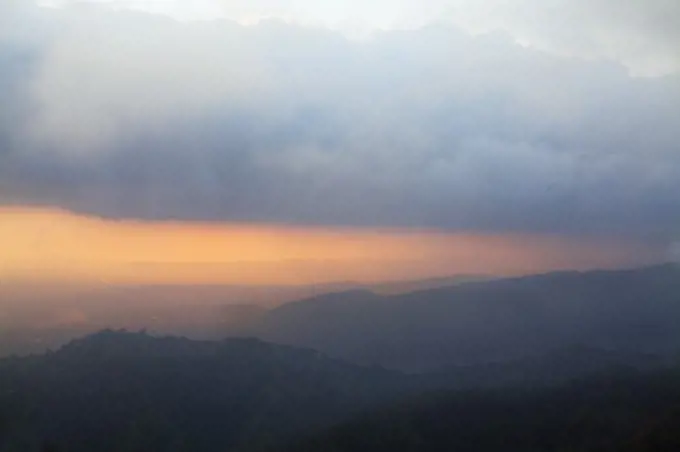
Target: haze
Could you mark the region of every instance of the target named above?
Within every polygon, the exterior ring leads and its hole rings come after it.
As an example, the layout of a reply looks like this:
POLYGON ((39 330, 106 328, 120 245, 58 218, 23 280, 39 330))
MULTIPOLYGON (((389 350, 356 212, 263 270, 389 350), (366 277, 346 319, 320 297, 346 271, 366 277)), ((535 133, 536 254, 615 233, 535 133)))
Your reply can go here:
POLYGON ((173 451, 177 452, 444 451, 676 451, 680 439, 680 0, 0 0, 0 452, 173 451))
MULTIPOLYGON (((415 2, 309 0, 93 1, 2 1, 0 16, 0 279, 6 291, 35 290, 36 305, 70 319, 84 319, 82 307, 60 308, 46 287, 168 287, 287 286, 359 287, 404 281, 420 286, 430 278, 518 276, 567 269, 626 268, 677 260, 680 231, 680 58, 680 8, 670 1, 507 1, 435 0, 415 2)), ((292 300, 291 291, 278 293, 279 302, 292 300)), ((6 314, 13 295, 2 300, 6 314)), ((191 296, 181 302, 192 307, 191 296)))

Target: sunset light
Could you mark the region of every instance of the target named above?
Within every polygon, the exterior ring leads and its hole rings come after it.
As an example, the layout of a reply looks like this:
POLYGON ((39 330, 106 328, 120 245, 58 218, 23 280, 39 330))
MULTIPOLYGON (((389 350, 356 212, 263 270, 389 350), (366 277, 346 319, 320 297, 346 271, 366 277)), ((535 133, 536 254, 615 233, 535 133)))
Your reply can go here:
POLYGON ((467 274, 512 275, 566 268, 584 269, 611 266, 623 266, 652 260, 658 256, 658 250, 648 246, 621 245, 613 241, 594 243, 572 242, 567 239, 549 236, 464 234, 427 230, 284 226, 258 224, 130 221, 95 218, 52 209, 5 208, 0 211, 0 246, 3 250, 3 258, 0 262, 0 276, 5 281, 21 280, 155 284, 299 284, 341 281, 374 282, 467 274))

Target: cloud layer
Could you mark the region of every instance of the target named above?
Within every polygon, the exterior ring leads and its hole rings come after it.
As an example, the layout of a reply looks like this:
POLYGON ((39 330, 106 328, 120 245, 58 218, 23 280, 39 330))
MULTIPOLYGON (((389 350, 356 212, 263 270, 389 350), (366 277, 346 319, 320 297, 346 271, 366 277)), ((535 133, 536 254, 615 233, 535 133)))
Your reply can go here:
MULTIPOLYGON (((0 203, 50 205, 111 217, 268 221, 294 223, 433 227, 462 230, 546 232, 568 234, 620 234, 669 241, 680 232, 680 76, 634 78, 627 67, 594 54, 590 60, 517 45, 512 34, 493 33, 474 36, 449 24, 382 32, 358 42, 328 29, 265 21, 249 28, 231 21, 177 22, 161 16, 81 6, 62 9, 38 8, 16 3, 0 11, 0 203)), ((676 31, 654 38, 650 32, 639 31, 639 42, 666 42, 676 31)), ((558 30, 545 48, 564 42, 558 30)), ((509 12, 502 16, 510 23, 521 23, 509 12)))
POLYGON ((482 2, 473 0, 195 0, 188 2, 181 0, 41 0, 42 4, 57 6, 92 3, 116 10, 135 10, 167 15, 182 20, 225 18, 245 24, 252 24, 262 20, 274 18, 297 24, 321 26, 338 30, 351 37, 364 37, 376 30, 415 29, 434 22, 453 23, 464 29, 477 33, 501 30, 524 45, 563 55, 591 58, 603 58, 620 63, 637 75, 655 75, 677 73, 680 67, 680 3, 672 0, 486 0, 482 2))

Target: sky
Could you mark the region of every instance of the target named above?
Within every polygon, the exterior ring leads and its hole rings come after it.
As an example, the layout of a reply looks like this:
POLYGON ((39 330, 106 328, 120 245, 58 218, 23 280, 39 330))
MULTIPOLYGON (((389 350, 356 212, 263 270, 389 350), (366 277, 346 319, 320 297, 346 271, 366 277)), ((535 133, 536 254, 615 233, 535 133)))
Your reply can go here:
POLYGON ((89 285, 164 285, 169 283, 183 285, 299 285, 337 282, 358 283, 374 283, 464 275, 519 275, 544 271, 548 269, 591 268, 631 265, 641 259, 653 263, 655 255, 654 249, 608 240, 591 241, 521 235, 455 234, 430 230, 321 227, 223 223, 123 221, 113 222, 101 219, 75 215, 60 210, 4 208, 0 212, 0 234, 3 252, 0 273, 13 282, 85 283, 89 285))
POLYGON ((512 274, 550 269, 629 265, 677 259, 680 232, 680 3, 672 0, 420 0, 255 0, 145 1, 123 0, 11 0, 0 3, 0 247, 13 250, 0 261, 0 279, 19 274, 139 281, 138 263, 154 264, 145 280, 195 282, 205 281, 302 282, 337 279, 389 279, 459 272, 512 274), (255 269, 234 270, 235 262, 259 262, 255 269))

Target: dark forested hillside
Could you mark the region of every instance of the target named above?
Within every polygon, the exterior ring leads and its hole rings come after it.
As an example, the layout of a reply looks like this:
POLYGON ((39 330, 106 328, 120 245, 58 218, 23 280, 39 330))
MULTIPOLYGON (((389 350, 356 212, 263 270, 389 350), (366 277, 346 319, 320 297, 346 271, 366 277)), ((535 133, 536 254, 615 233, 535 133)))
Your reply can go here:
POLYGON ((680 449, 680 369, 674 369, 654 374, 622 373, 598 376, 561 387, 541 390, 492 391, 467 391, 418 399, 356 419, 304 440, 271 450, 281 452, 371 452, 378 451, 401 452, 523 452, 528 451, 557 452, 674 452, 680 449))
POLYGON ((453 364, 488 362, 544 353, 556 348, 569 347, 575 344, 635 352, 670 353, 680 348, 680 266, 670 264, 648 268, 617 271, 565 272, 519 278, 473 283, 394 296, 379 296, 369 292, 357 291, 328 295, 285 305, 270 312, 259 325, 258 334, 267 340, 315 348, 334 356, 365 364, 375 364, 408 370, 430 370, 453 364))
MULTIPOLYGON (((651 371, 667 367, 668 361, 654 356, 606 351, 580 347, 556 351, 545 356, 476 366, 453 367, 439 373, 410 375, 374 367, 363 367, 329 358, 316 351, 266 343, 256 339, 231 339, 219 342, 195 341, 182 338, 156 338, 143 333, 104 331, 72 342, 58 351, 35 356, 0 360, 0 452, 43 452, 47 450, 69 452, 187 451, 198 452, 257 450, 291 444, 345 421, 397 404, 413 408, 409 400, 431 394, 454 390, 475 394, 490 390, 524 394, 530 389, 556 387, 592 375, 621 375, 642 370, 651 371)), ((478 409, 485 413, 486 399, 481 397, 478 409)))
POLYGON ((408 393, 412 389, 408 377, 384 370, 363 368, 327 358, 317 352, 267 344, 258 340, 236 339, 219 342, 205 342, 176 338, 153 338, 145 334, 106 331, 71 343, 58 351, 47 355, 1 360, 0 366, 0 452, 30 452, 50 443, 67 452, 116 451, 229 451, 240 445, 266 443, 271 440, 279 440, 294 432, 308 431, 337 421, 351 414, 408 393))

